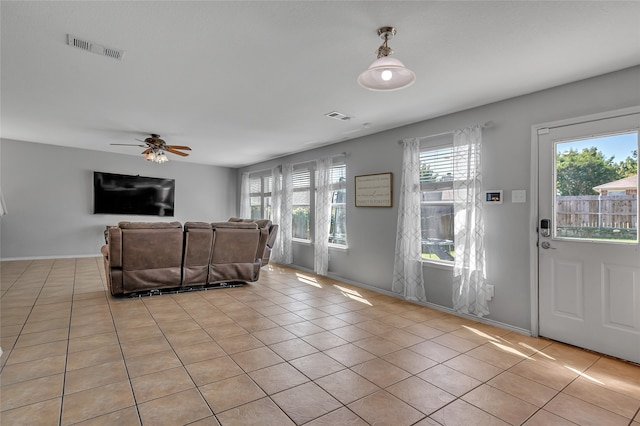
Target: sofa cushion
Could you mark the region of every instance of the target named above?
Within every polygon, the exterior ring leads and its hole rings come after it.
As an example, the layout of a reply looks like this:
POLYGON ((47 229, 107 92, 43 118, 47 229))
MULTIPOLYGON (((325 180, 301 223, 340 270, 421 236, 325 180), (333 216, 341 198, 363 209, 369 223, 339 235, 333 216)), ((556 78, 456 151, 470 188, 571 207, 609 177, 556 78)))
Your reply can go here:
POLYGON ((182 229, 182 225, 178 221, 170 222, 134 222, 122 221, 117 225, 122 229, 163 229, 178 228, 182 229))
POLYGON ((174 224, 160 223, 147 227, 141 222, 138 227, 127 224, 122 228, 122 254, 123 288, 125 293, 145 290, 153 288, 164 288, 179 287, 181 283, 181 277, 183 246, 183 237, 182 226, 176 221, 174 224))
POLYGON ((258 280, 260 262, 257 257, 257 252, 260 234, 255 223, 237 222, 212 223, 214 234, 214 239, 209 271, 209 283, 216 283, 230 281, 254 281, 258 280), (256 274, 256 264, 258 270, 256 274))
POLYGON ((189 285, 202 284, 206 284, 208 279, 209 262, 211 255, 213 240, 213 230, 211 224, 203 222, 186 222, 184 226, 184 246, 183 269, 183 286, 189 285))
POLYGON ((239 229, 258 229, 257 223, 251 222, 215 222, 210 225, 215 229, 216 228, 239 229))
POLYGON ((186 221, 184 225, 185 230, 190 229, 211 229, 211 224, 207 222, 202 222, 186 221))

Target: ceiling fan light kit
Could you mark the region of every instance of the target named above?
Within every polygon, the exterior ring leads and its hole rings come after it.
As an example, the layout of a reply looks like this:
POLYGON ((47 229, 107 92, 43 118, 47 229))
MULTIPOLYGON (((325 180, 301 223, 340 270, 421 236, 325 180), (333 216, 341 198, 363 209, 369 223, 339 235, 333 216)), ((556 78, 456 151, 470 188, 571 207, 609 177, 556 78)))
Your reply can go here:
POLYGON ((168 158, 165 153, 161 151, 155 152, 156 151, 151 151, 144 156, 147 161, 151 161, 157 163, 163 163, 168 161, 168 158))
POLYGON ((357 81, 360 86, 367 89, 375 91, 389 91, 401 89, 409 86, 414 83, 416 78, 414 73, 410 69, 406 68, 400 60, 389 56, 393 51, 388 45, 388 40, 396 34, 396 29, 393 27, 382 27, 377 30, 379 36, 384 40, 383 44, 377 50, 377 59, 370 65, 368 69, 359 75, 357 81))

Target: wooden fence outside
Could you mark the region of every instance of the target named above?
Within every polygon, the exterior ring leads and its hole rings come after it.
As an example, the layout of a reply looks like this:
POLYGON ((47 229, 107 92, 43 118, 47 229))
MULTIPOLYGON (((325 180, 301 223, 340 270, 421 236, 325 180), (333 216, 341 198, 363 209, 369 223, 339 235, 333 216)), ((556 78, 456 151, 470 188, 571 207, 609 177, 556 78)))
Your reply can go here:
POLYGON ((623 229, 636 229, 637 225, 637 195, 606 196, 592 195, 594 196, 560 196, 556 197, 556 219, 558 227, 622 228, 623 229))

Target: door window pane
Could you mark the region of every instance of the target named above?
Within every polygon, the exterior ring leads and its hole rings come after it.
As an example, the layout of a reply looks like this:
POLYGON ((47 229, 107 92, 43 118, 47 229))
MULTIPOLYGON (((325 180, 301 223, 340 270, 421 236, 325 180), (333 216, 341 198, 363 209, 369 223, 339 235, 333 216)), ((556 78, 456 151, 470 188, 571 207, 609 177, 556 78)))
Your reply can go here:
POLYGON ((554 238, 579 239, 598 241, 633 243, 638 242, 637 223, 637 192, 638 186, 637 169, 638 131, 633 131, 612 135, 608 135, 583 139, 557 142, 555 146, 555 173, 554 238))

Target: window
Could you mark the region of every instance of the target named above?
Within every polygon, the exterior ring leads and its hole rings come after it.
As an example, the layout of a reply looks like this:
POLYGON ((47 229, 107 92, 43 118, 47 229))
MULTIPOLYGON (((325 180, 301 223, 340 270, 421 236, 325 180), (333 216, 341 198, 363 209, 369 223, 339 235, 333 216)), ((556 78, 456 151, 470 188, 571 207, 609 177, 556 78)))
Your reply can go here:
POLYGON ((292 177, 293 186, 292 207, 292 212, 293 216, 292 223, 292 235, 293 239, 311 240, 311 183, 311 171, 308 167, 303 169, 294 169, 292 177))
POLYGON ((330 174, 331 186, 331 224, 329 236, 329 243, 336 245, 347 246, 346 231, 346 163, 332 165, 330 174))
MULTIPOLYGON (((311 188, 315 188, 316 174, 311 162, 294 168, 293 179, 293 204, 292 209, 293 217, 292 222, 293 226, 292 235, 294 239, 309 241, 313 240, 313 228, 315 208, 315 201, 312 197, 311 188)), ((329 243, 333 245, 346 246, 347 242, 346 235, 346 163, 333 164, 330 172, 331 186, 331 224, 329 236, 329 243)))
MULTIPOLYGON (((296 165, 292 175, 292 238, 296 240, 313 241, 313 230, 315 202, 312 190, 315 186, 315 169, 312 162, 296 165)), ((331 222, 329 243, 333 245, 346 246, 347 242, 346 233, 346 165, 342 159, 343 163, 333 163, 330 173, 331 185, 331 222)), ((260 174, 250 175, 250 202, 252 219, 271 218, 271 200, 273 184, 271 175, 268 171, 260 174)))
POLYGON ((271 204, 272 182, 272 178, 271 174, 264 174, 262 175, 250 176, 250 197, 251 219, 256 219, 271 218, 271 204))
POLYGON ((453 189, 453 143, 441 146, 422 149, 420 155, 421 210, 421 226, 422 258, 429 260, 450 262, 454 260, 454 222, 453 189))

